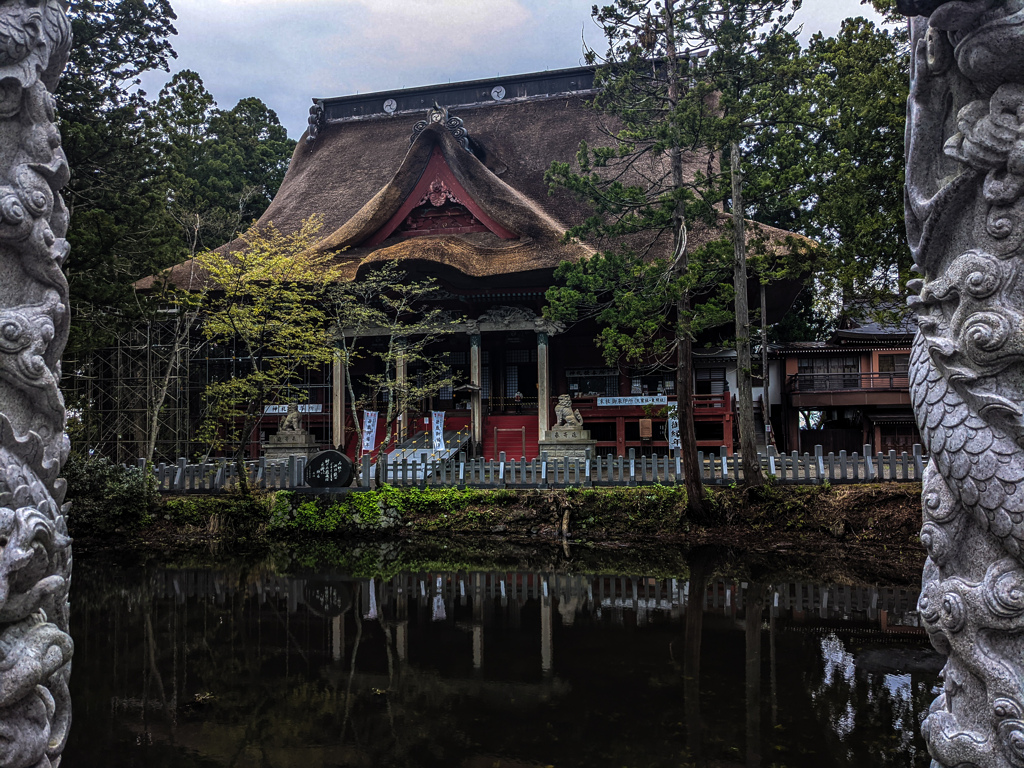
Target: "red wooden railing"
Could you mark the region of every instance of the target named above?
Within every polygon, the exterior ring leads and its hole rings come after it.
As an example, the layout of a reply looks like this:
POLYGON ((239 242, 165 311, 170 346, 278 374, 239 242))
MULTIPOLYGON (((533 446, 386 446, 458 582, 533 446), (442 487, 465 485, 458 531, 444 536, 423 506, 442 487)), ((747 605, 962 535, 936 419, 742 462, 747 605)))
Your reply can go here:
POLYGON ((875 373, 820 373, 791 375, 788 380, 787 387, 788 392, 823 392, 873 390, 909 390, 909 380, 907 372, 875 373))

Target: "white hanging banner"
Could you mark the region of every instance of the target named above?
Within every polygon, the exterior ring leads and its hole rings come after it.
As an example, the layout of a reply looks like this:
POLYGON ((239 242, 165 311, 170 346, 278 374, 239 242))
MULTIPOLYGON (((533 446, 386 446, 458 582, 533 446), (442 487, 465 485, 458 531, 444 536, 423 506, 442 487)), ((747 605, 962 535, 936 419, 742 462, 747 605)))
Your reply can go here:
POLYGON ((444 439, 444 427, 445 411, 432 411, 431 416, 431 424, 433 447, 434 452, 443 452, 445 448, 444 439))
POLYGON ((367 453, 372 452, 375 446, 375 442, 378 420, 378 412, 374 411, 364 411, 362 452, 367 453))
POLYGON ((679 428, 679 423, 677 406, 674 405, 670 407, 669 414, 667 421, 667 438, 670 449, 677 450, 681 450, 681 438, 679 428))

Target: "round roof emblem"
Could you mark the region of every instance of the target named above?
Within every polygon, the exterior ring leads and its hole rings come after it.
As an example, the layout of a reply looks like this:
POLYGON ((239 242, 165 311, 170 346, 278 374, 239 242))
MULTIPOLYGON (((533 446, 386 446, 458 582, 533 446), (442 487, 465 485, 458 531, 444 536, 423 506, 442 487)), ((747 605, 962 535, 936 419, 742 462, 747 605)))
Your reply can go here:
POLYGON ((383 103, 383 108, 386 113, 391 114, 395 112, 397 108, 397 103, 395 99, 389 98, 383 103))
POLYGON ((494 87, 491 91, 491 95, 494 100, 500 100, 504 98, 506 93, 505 88, 499 85, 494 87))

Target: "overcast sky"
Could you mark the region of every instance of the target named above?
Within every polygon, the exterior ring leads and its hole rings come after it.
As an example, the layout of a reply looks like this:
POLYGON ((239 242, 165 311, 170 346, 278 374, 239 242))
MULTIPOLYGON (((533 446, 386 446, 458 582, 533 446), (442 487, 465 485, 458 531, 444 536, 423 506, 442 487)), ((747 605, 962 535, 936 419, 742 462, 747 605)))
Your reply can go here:
MULTIPOLYGON (((582 64, 582 37, 603 53, 601 35, 589 16, 593 0, 171 0, 178 17, 173 45, 178 54, 171 70, 191 69, 197 71, 221 108, 231 108, 242 97, 257 96, 275 110, 292 138, 298 138, 305 128, 311 99, 577 66, 582 64)), ((834 35, 844 17, 862 15, 879 21, 877 13, 857 0, 805 0, 797 20, 804 28, 803 40, 816 31, 834 35)), ((169 77, 161 72, 146 77, 144 87, 154 97, 169 77)))

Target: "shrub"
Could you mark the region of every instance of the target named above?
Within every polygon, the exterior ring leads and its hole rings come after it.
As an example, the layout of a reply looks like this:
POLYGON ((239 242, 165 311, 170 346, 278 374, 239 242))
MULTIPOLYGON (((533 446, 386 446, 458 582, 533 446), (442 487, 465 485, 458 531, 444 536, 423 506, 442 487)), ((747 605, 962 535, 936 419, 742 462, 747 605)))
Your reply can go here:
POLYGON ((130 532, 149 522, 156 506, 157 496, 151 474, 137 467, 128 467, 116 464, 104 458, 86 457, 72 455, 64 467, 64 476, 68 483, 67 500, 73 504, 67 521, 72 535, 94 533, 130 532))
POLYGON ((166 500, 163 507, 163 518, 175 524, 182 525, 204 526, 208 524, 210 512, 206 507, 205 500, 192 497, 175 497, 166 500))

